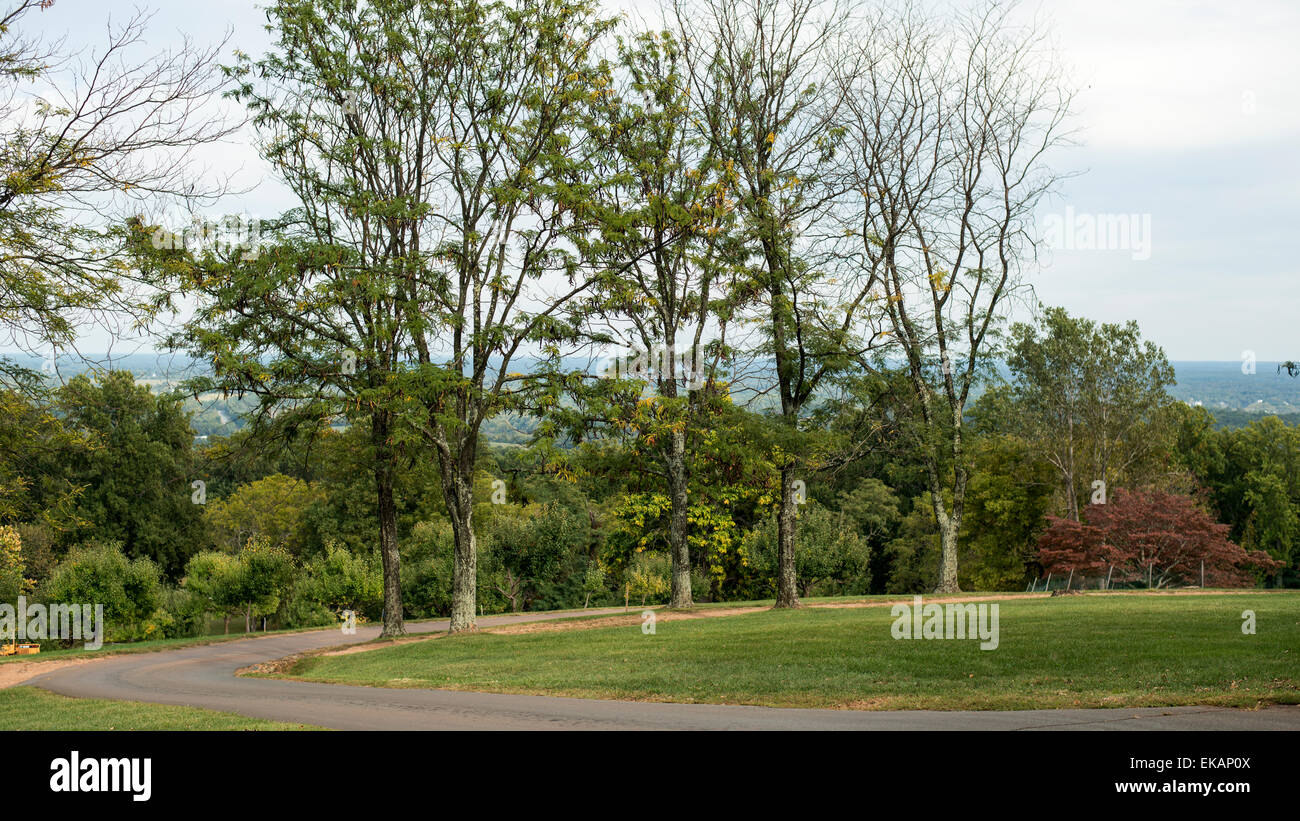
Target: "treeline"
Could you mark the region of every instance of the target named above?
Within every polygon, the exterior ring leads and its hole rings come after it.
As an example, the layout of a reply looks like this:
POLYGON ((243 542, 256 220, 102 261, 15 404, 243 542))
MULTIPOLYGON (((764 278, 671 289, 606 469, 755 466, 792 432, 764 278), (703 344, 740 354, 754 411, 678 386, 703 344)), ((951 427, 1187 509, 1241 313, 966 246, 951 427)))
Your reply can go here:
MULTIPOLYGON (((106 603, 111 639, 198 634, 206 631, 331 624, 344 609, 378 621, 385 608, 368 431, 327 427, 275 444, 251 430, 195 448, 180 397, 156 395, 123 372, 76 377, 43 404, 9 393, 2 434, 5 473, 0 481, 5 557, 0 596, 106 603)), ((1210 585, 1300 584, 1300 430, 1269 416, 1239 429, 1218 430, 1209 412, 1170 399, 1163 354, 1128 326, 1098 325, 1048 309, 1039 325, 1012 327, 1011 373, 984 392, 967 419, 970 482, 961 538, 961 586, 978 590, 1020 590, 1051 573, 1119 585, 1210 585), (1088 543, 1091 525, 1108 547, 1088 543), (1160 552, 1159 537, 1178 543, 1160 552)), ((579 442, 481 450, 473 492, 480 613, 667 602, 671 588, 670 501, 647 434, 654 406, 629 399, 643 416, 614 432, 579 442)), ((806 472, 799 486, 796 577, 800 596, 922 592, 933 588, 941 559, 939 535, 924 475, 885 387, 883 381, 856 383, 818 405, 823 452, 843 456, 806 472)), ((775 598, 778 563, 779 464, 769 456, 770 417, 721 400, 709 408, 708 424, 687 431, 689 584, 697 602, 775 598)), ((405 617, 447 616, 452 610, 455 537, 432 458, 415 456, 400 463, 392 476, 405 617)))

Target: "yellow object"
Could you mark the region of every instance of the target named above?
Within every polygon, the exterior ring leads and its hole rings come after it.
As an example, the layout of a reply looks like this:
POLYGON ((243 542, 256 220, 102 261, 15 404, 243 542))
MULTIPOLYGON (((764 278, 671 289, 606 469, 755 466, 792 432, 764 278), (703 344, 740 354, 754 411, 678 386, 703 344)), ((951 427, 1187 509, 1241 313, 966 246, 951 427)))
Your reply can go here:
POLYGON ((23 643, 19 644, 10 644, 0 646, 0 656, 36 654, 40 653, 40 645, 31 643, 23 643))

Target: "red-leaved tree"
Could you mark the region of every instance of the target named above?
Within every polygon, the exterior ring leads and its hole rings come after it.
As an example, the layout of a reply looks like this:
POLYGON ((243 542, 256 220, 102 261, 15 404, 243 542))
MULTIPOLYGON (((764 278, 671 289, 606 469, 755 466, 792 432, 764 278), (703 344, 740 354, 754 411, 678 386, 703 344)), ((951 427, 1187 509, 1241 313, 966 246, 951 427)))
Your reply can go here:
POLYGON ((1261 551, 1248 551, 1227 539, 1228 526, 1214 522, 1190 497, 1162 492, 1116 489, 1107 503, 1087 506, 1084 523, 1048 516, 1049 525, 1038 542, 1039 559, 1044 569, 1053 573, 1102 574, 1112 573, 1112 581, 1149 580, 1152 587, 1200 583, 1203 560, 1205 585, 1223 587, 1248 586, 1254 583, 1257 572, 1274 572, 1282 565, 1261 551))

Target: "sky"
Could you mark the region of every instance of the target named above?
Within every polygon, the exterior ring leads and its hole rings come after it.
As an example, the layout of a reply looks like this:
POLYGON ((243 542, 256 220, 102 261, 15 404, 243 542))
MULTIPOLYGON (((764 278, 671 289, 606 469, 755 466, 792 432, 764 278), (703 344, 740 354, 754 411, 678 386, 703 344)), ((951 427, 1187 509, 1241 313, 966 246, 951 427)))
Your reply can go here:
MULTIPOLYGON (((1038 222, 1053 247, 1027 273, 1038 299, 1101 322, 1137 321, 1144 336, 1162 346, 1171 360, 1236 360, 1250 350, 1262 361, 1300 358, 1300 263, 1295 252, 1300 203, 1300 69, 1295 43, 1300 37, 1300 4, 1292 0, 1177 0, 1051 0, 1022 3, 1017 14, 1046 22, 1078 93, 1075 103, 1076 144, 1053 154, 1052 167, 1071 175, 1039 210, 1038 222), (1111 233, 1109 242, 1090 242, 1089 225, 1128 229, 1111 233)), ((147 43, 158 51, 178 47, 184 32, 200 43, 214 42, 229 28, 232 46, 256 55, 269 44, 264 13, 252 0, 153 0, 147 43)), ((212 148, 205 157, 215 173, 232 172, 248 192, 222 211, 244 210, 255 216, 270 216, 290 204, 247 143, 212 148)), ((100 45, 109 19, 126 19, 139 5, 121 0, 58 0, 37 19, 47 36, 66 35, 69 45, 100 45)), ((79 346, 84 351, 103 351, 108 342, 101 332, 87 331, 79 346)), ((610 10, 633 9, 653 19, 654 5, 636 0, 618 0, 610 10)))

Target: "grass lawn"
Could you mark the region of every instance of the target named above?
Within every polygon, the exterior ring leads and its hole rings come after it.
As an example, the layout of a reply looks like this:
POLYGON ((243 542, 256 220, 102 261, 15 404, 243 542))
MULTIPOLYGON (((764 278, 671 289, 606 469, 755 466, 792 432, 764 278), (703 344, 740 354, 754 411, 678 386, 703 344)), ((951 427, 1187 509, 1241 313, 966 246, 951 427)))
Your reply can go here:
POLYGON ((505 635, 488 632, 409 643, 350 655, 305 657, 287 671, 287 677, 327 682, 396 687, 421 687, 618 699, 866 709, 1010 709, 1208 704, 1250 706, 1262 703, 1300 703, 1300 592, 1187 595, 1099 594, 1000 601, 998 649, 981 651, 978 640, 894 640, 890 607, 810 608, 658 623, 656 635, 643 635, 639 625, 505 635), (1257 634, 1242 634, 1242 610, 1255 611, 1257 634))
POLYGON ((281 723, 203 709, 125 701, 69 698, 32 687, 15 687, 0 690, 0 731, 22 730, 47 731, 76 729, 81 730, 281 730, 322 729, 314 726, 281 723))

